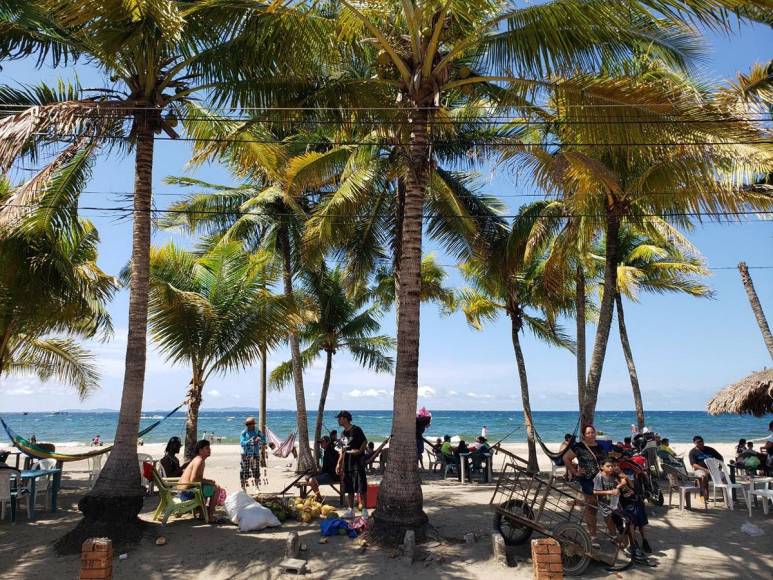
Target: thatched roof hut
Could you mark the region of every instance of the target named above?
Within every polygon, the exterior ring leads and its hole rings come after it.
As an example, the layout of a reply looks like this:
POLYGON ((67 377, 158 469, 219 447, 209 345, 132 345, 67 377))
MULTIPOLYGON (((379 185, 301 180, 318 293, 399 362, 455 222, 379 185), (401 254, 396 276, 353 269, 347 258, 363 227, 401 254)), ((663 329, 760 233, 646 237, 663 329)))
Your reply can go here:
POLYGON ((736 383, 728 386, 715 395, 713 399, 707 404, 709 414, 716 415, 725 413, 738 414, 750 414, 758 417, 773 413, 773 369, 765 369, 753 373, 736 383))

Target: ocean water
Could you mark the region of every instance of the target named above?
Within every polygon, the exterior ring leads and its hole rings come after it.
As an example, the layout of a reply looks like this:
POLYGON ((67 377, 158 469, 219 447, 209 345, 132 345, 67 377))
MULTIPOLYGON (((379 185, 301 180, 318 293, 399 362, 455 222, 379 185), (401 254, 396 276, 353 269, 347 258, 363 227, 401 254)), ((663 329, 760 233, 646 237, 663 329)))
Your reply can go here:
MULTIPOLYGON (((771 416, 760 418, 727 415, 713 416, 697 411, 653 411, 646 414, 647 426, 675 442, 689 442, 696 433, 702 435, 709 445, 713 442, 736 442, 740 438, 757 438, 765 436, 771 416)), ((118 413, 112 412, 91 412, 58 414, 48 413, 0 413, 1 417, 20 435, 28 437, 34 434, 39 441, 86 444, 98 433, 106 443, 112 441, 116 429, 118 413)), ((514 411, 436 411, 425 435, 429 439, 447 434, 458 435, 469 440, 479 434, 483 425, 487 425, 490 441, 523 442, 525 438, 522 413, 514 411)), ((207 431, 224 437, 226 442, 236 442, 243 427, 243 419, 248 415, 257 416, 257 411, 202 411, 199 420, 200 433, 207 431)), ((556 412, 545 411, 534 413, 535 426, 545 442, 562 441, 564 433, 573 433, 577 424, 578 416, 576 412, 556 412)), ((635 413, 623 411, 598 411, 596 417, 595 426, 615 440, 621 440, 630 433, 630 425, 635 422, 635 413)), ((374 441, 382 440, 390 433, 392 416, 390 411, 353 411, 354 423, 362 427, 368 437, 374 441)), ((185 414, 177 412, 144 437, 145 442, 166 442, 171 436, 184 434, 185 414)), ((287 410, 268 410, 268 427, 281 438, 295 430, 296 412, 287 410)), ((325 414, 324 422, 325 432, 338 427, 334 415, 336 410, 325 414)), ((143 413, 141 424, 144 428, 162 417, 162 413, 143 413)), ((309 413, 309 431, 312 436, 317 413, 309 413)), ((6 433, 0 434, 7 443, 6 433)))

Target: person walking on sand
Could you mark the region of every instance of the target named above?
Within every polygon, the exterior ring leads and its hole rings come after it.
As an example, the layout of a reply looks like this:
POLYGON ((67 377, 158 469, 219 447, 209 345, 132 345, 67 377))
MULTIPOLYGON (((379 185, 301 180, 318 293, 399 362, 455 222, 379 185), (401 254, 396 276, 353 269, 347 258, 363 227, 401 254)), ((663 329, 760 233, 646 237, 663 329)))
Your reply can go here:
MULTIPOLYGON (((201 440, 196 443, 194 450, 194 457, 188 464, 180 478, 178 486, 183 488, 184 484, 197 482, 202 484, 202 493, 207 504, 208 519, 210 523, 217 523, 214 519, 217 498, 220 490, 215 481, 204 478, 205 461, 211 454, 210 442, 207 440, 201 440)), ((186 501, 194 497, 193 491, 183 490, 178 493, 178 496, 181 500, 186 501)))
POLYGON ((342 411, 336 416, 339 426, 344 429, 341 436, 342 450, 338 462, 336 470, 337 475, 343 479, 343 490, 347 495, 348 509, 343 515, 344 520, 354 518, 354 494, 357 493, 362 506, 362 516, 368 519, 367 500, 367 480, 364 461, 364 454, 367 447, 367 439, 361 428, 352 424, 352 414, 347 411, 342 411))
POLYGON ((240 435, 241 456, 240 469, 240 481, 242 489, 246 489, 250 479, 253 479, 254 485, 258 488, 260 481, 260 461, 261 447, 264 441, 264 437, 262 433, 256 429, 256 421, 254 417, 250 416, 245 419, 245 428, 240 435))

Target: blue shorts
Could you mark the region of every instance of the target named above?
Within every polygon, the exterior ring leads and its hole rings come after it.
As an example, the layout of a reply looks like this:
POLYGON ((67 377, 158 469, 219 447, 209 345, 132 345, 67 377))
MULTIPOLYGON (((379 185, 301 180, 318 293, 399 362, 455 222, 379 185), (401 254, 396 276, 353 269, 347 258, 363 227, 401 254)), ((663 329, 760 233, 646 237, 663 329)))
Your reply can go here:
POLYGON ((582 493, 586 495, 594 495, 594 482, 592 478, 591 479, 584 477, 577 477, 576 480, 580 485, 582 490, 582 493))

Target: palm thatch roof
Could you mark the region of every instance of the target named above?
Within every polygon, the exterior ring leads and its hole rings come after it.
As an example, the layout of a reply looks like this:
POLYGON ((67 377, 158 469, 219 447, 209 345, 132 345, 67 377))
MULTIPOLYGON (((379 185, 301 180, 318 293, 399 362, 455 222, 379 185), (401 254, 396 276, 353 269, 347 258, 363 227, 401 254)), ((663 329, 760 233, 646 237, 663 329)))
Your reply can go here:
POLYGON ((764 369, 753 373, 739 381, 725 388, 715 395, 709 402, 707 406, 709 414, 716 415, 725 413, 738 414, 749 414, 759 417, 773 412, 773 369, 764 369))

